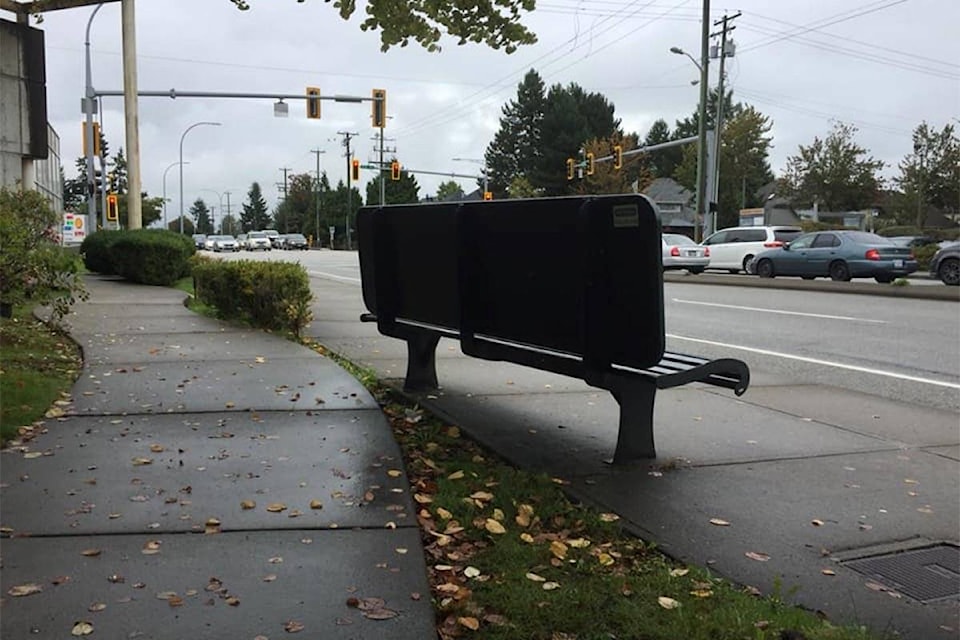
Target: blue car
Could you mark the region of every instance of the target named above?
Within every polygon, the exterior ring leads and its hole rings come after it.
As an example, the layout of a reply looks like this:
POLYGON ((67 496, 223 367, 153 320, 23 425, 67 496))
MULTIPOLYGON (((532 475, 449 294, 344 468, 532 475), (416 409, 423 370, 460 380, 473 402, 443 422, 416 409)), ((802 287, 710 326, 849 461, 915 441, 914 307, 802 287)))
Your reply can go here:
POLYGON ((799 236, 781 248, 761 252, 754 258, 753 272, 764 278, 779 276, 798 276, 808 280, 818 277, 828 277, 836 281, 848 281, 852 278, 873 278, 878 282, 887 283, 918 270, 918 263, 909 247, 899 246, 889 239, 875 234, 861 231, 832 230, 813 232, 799 236))

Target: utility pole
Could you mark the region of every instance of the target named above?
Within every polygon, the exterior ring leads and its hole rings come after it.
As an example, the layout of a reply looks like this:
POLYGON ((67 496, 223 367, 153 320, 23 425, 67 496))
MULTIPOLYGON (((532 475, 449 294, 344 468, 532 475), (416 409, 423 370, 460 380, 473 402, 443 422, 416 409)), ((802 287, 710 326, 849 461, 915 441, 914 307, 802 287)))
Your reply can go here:
MULTIPOLYGON (((283 172, 283 182, 282 186, 283 198, 283 204, 287 201, 288 187, 287 176, 290 168, 283 167, 279 169, 283 172)), ((284 207, 284 233, 289 233, 289 214, 284 207)))
MULTIPOLYGON (((224 219, 229 219, 230 213, 230 192, 225 190, 224 194, 226 197, 226 214, 224 219)), ((234 230, 235 225, 231 218, 230 222, 231 226, 229 234, 236 235, 234 230)))
POLYGON ((355 132, 349 132, 341 131, 337 134, 344 136, 344 145, 346 149, 346 168, 347 178, 346 182, 347 190, 347 205, 345 221, 346 245, 348 250, 352 250, 350 224, 352 204, 351 181, 351 164, 352 156, 350 148, 350 142, 351 138, 360 135, 355 132))
POLYGON ((326 152, 318 148, 310 151, 316 155, 316 179, 315 202, 315 244, 318 248, 320 244, 320 192, 321 184, 320 161, 320 155, 326 152))
MULTIPOLYGON (((711 201, 719 207, 719 184, 721 139, 723 127, 723 116, 725 100, 724 92, 725 72, 725 59, 728 55, 727 35, 736 28, 727 24, 739 17, 742 13, 738 11, 735 15, 731 16, 724 15, 722 19, 714 23, 714 27, 722 24, 722 30, 717 34, 710 34, 713 36, 720 35, 721 41, 719 56, 720 60, 718 84, 718 91, 715 127, 715 148, 713 156, 714 165, 713 174, 713 190, 711 201)), ((717 213, 713 211, 710 227, 711 232, 715 232, 717 228, 717 213)), ((734 56, 735 46, 729 52, 730 57, 734 56)))
POLYGON ((699 119, 698 130, 698 150, 695 221, 694 236, 695 242, 699 242, 703 239, 702 232, 702 222, 706 208, 707 147, 706 104, 708 97, 708 81, 710 18, 710 0, 702 0, 702 21, 701 44, 699 119))
POLYGON ((381 128, 378 135, 374 136, 372 139, 375 143, 379 142, 379 146, 374 146, 373 153, 379 153, 379 161, 378 165, 379 173, 379 189, 380 187, 379 202, 380 206, 385 205, 385 191, 386 171, 384 161, 384 157, 385 153, 396 153, 396 147, 393 148, 385 147, 385 142, 392 142, 396 139, 386 139, 383 135, 383 128, 381 128))

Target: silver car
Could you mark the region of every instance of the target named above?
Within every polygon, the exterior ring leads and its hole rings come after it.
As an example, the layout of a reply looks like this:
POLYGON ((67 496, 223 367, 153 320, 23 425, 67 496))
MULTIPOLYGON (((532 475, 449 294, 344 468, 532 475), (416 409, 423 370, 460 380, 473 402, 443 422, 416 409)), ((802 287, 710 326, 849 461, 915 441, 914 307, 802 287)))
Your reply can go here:
POLYGON ((685 269, 694 274, 702 273, 710 263, 710 251, 708 247, 697 244, 690 238, 681 234, 665 233, 662 237, 662 262, 664 270, 679 269, 685 269))
POLYGON ((272 247, 270 239, 264 231, 250 231, 247 235, 244 248, 249 251, 256 251, 260 250, 265 251, 270 251, 272 247))

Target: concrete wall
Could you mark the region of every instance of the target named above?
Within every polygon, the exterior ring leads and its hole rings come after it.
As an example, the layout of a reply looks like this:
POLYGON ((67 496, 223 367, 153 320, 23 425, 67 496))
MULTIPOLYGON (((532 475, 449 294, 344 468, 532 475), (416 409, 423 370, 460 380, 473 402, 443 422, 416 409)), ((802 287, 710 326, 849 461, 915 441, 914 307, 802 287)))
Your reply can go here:
POLYGON ((0 185, 11 186, 22 184, 33 186, 35 179, 34 160, 47 158, 48 153, 48 129, 46 111, 44 48, 43 32, 25 25, 0 19, 0 185))

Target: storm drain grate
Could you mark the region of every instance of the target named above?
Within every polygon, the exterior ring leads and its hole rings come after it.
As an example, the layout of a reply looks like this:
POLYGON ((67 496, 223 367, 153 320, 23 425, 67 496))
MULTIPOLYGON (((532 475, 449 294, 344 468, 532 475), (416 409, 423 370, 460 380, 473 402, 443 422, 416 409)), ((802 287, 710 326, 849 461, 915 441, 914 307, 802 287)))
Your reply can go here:
POLYGON ((929 603, 949 598, 960 597, 960 546, 942 545, 846 561, 844 565, 920 602, 929 603))

